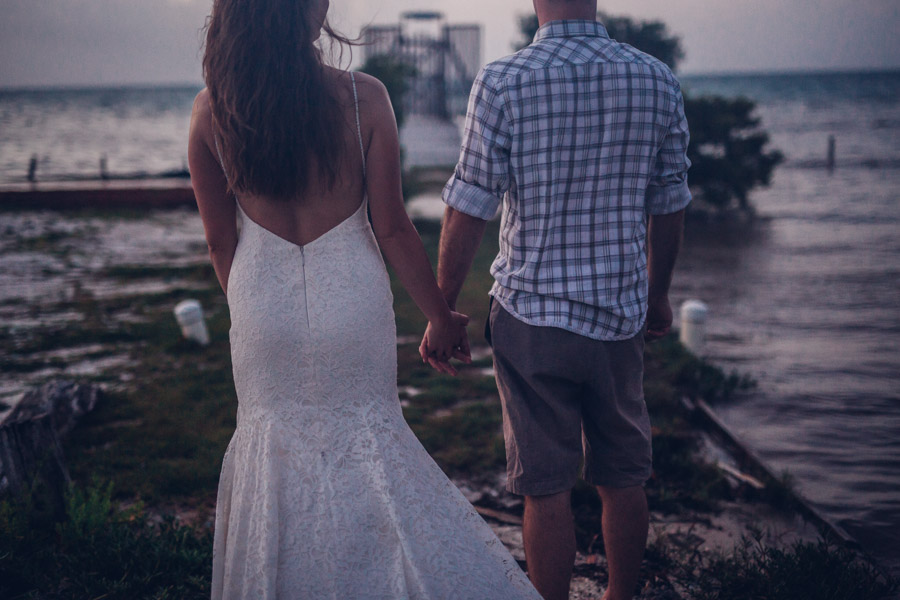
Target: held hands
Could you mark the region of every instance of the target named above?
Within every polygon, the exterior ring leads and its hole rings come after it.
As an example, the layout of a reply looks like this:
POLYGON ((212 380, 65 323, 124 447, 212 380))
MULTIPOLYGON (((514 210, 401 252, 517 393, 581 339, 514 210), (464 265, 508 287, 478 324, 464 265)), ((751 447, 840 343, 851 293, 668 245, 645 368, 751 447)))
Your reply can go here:
POLYGON ((646 322, 646 327, 645 340, 650 341, 660 339, 669 333, 673 320, 673 314, 667 294, 657 298, 651 297, 648 304, 648 312, 646 322))
POLYGON ((451 311, 449 321, 443 323, 429 322, 419 349, 423 362, 430 365, 440 372, 456 376, 457 370, 449 361, 454 358, 467 364, 471 363, 470 349, 466 329, 469 319, 466 315, 451 311))

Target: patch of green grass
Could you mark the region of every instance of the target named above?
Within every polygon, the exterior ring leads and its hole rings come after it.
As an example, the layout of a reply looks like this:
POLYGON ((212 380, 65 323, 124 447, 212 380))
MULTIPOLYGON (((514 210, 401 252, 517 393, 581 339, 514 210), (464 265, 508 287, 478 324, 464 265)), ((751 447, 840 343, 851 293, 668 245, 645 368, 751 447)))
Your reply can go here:
POLYGON ((204 306, 211 307, 213 311, 224 302, 218 289, 211 286, 204 289, 177 288, 158 293, 118 297, 99 300, 85 292, 76 292, 74 299, 41 309, 45 311, 75 311, 83 315, 83 320, 47 327, 30 329, 12 339, 7 347, 2 349, 7 355, 25 357, 31 354, 95 344, 115 346, 134 343, 159 341, 159 336, 168 337, 174 325, 172 310, 177 302, 188 297, 198 299, 204 306), (123 312, 138 316, 146 316, 150 318, 148 322, 126 322, 118 317, 123 312))
POLYGON ((236 402, 227 340, 230 319, 211 269, 205 271, 208 288, 201 290, 181 290, 137 297, 99 300, 81 292, 66 309, 79 311, 85 319, 62 328, 33 331, 16 340, 3 362, 21 363, 22 369, 36 367, 39 361, 28 362, 28 354, 98 343, 118 352, 128 352, 136 365, 129 368, 134 382, 130 391, 109 393, 96 410, 87 416, 65 442, 66 460, 76 481, 89 481, 94 474, 116 483, 115 492, 118 497, 141 497, 151 502, 200 500, 214 494, 224 451, 234 430, 236 402), (187 296, 201 299, 207 308, 207 321, 213 343, 204 348, 183 338, 172 313, 173 304, 187 296), (147 321, 135 323, 116 317, 122 310, 146 317, 147 321))
POLYGON ((682 395, 701 398, 710 403, 730 400, 737 392, 752 389, 756 384, 752 378, 735 372, 727 374, 720 368, 697 357, 682 347, 675 334, 671 334, 662 339, 647 345, 645 356, 645 370, 650 373, 654 379, 660 379, 669 383, 682 395))
POLYGON ((107 277, 126 280, 155 279, 160 279, 168 281, 178 279, 208 280, 215 275, 211 264, 192 265, 175 267, 162 265, 141 265, 118 265, 107 268, 101 275, 107 277))
POLYGON ((116 324, 101 321, 71 323, 62 328, 40 329, 30 331, 25 335, 17 338, 10 353, 21 356, 37 353, 82 346, 90 344, 105 344, 114 345, 127 342, 135 341, 136 331, 114 325, 116 324))
POLYGON ((441 374, 422 362, 416 344, 398 346, 398 386, 403 387, 409 386, 419 390, 420 394, 415 396, 414 401, 417 405, 424 406, 431 410, 448 407, 459 402, 475 399, 483 399, 489 396, 497 396, 496 384, 493 377, 477 376, 470 372, 457 377, 441 374))
POLYGON ((493 400, 473 403, 457 409, 447 416, 434 417, 419 408, 405 409, 404 414, 411 428, 429 453, 448 475, 474 475, 495 473, 505 467, 505 449, 501 426, 502 422, 499 401, 493 400))
POLYGON ((689 430, 670 427, 663 427, 656 430, 653 439, 653 475, 646 487, 650 507, 654 510, 670 513, 676 513, 685 508, 709 511, 715 510, 717 501, 732 498, 730 486, 720 471, 714 466, 701 461, 696 453, 697 439, 689 430))
POLYGON ((139 599, 200 599, 209 597, 212 554, 212 538, 211 533, 177 525, 171 518, 160 525, 151 525, 139 507, 126 511, 118 510, 113 502, 111 486, 95 484, 86 488, 74 487, 67 493, 65 517, 58 523, 32 511, 29 504, 0 503, 0 597, 8 599, 80 598, 139 599))
POLYGON ((873 566, 863 561, 852 551, 821 538, 817 543, 799 542, 788 548, 783 549, 766 546, 757 541, 745 539, 732 555, 719 555, 699 570, 699 577, 693 580, 691 598, 699 600, 875 600, 886 598, 898 589, 896 583, 885 580, 873 566))
POLYGON ((661 340, 648 344, 645 349, 644 393, 653 428, 653 475, 646 487, 651 509, 666 512, 677 512, 683 508, 715 510, 717 500, 732 499, 732 494, 726 479, 718 469, 702 461, 698 456, 699 438, 695 427, 686 420, 680 398, 699 394, 706 399, 727 399, 740 387, 716 367, 698 359, 684 349, 673 334, 661 340))
POLYGON ((183 339, 173 319, 159 323, 133 352, 140 361, 135 373, 136 389, 127 393, 110 395, 94 412, 88 415, 67 441, 66 452, 73 474, 81 480, 94 474, 116 482, 116 493, 130 497, 138 496, 152 502, 206 497, 215 492, 222 458, 235 426, 236 398, 232 378, 229 346, 224 343, 229 325, 228 314, 222 311, 211 315, 208 322, 213 343, 205 348, 183 339))
MULTIPOLYGON (((457 311, 470 316, 468 331, 471 345, 484 345, 483 329, 489 310, 489 298, 488 293, 494 282, 489 269, 499 249, 499 224, 493 221, 488 223, 483 240, 476 254, 470 273, 458 299, 457 311)), ((392 287, 397 324, 398 335, 421 335, 424 331, 427 321, 391 271, 392 287)), ((416 225, 432 264, 437 265, 438 246, 440 231, 440 224, 434 221, 417 221, 416 225)))

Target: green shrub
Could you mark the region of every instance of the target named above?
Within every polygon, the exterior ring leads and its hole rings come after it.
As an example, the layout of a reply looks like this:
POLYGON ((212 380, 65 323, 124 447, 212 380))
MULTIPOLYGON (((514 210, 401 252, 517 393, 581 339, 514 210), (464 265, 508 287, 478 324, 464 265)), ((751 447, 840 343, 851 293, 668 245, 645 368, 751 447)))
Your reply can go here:
POLYGON ((698 600, 877 600, 886 597, 897 589, 895 584, 886 580, 869 564, 859 559, 852 551, 821 538, 817 543, 799 542, 786 549, 768 547, 757 541, 745 539, 743 544, 731 555, 718 557, 702 568, 691 598, 698 600))
POLYGON ((208 598, 210 593, 210 572, 212 561, 212 533, 180 525, 170 518, 157 525, 151 524, 138 506, 128 510, 118 510, 112 499, 112 485, 95 484, 85 489, 71 488, 66 499, 66 516, 62 522, 55 523, 34 519, 30 503, 0 502, 0 597, 11 599, 68 599, 95 598, 132 600, 169 598, 178 599, 208 598))

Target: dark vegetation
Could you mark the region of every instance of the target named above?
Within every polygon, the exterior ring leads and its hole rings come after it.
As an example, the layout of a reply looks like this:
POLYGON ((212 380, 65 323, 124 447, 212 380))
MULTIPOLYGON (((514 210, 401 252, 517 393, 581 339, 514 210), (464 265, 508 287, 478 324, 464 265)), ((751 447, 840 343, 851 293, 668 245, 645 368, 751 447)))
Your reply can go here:
POLYGON ((730 556, 719 555, 707 564, 700 567, 695 598, 699 600, 748 600, 841 599, 888 598, 897 588, 883 579, 871 565, 859 561, 853 552, 824 538, 815 543, 799 542, 789 548, 783 549, 766 546, 757 540, 744 538, 742 545, 730 556))
POLYGON ((398 128, 402 127, 405 121, 405 116, 403 108, 403 99, 409 88, 409 78, 414 76, 416 72, 414 67, 387 54, 380 54, 369 57, 359 70, 375 77, 385 85, 393 108, 398 128))
MULTIPOLYGON (((378 78, 385 85, 391 102, 398 129, 402 128, 405 121, 405 114, 403 104, 403 99, 410 87, 409 82, 410 78, 415 76, 417 69, 405 62, 387 54, 370 56, 358 70, 378 78)), ((402 187, 403 197, 408 200, 419 190, 416 174, 405 171, 402 181, 402 187)), ((401 163, 405 163, 405 149, 401 147, 401 163)))
POLYGON ((177 525, 171 517, 158 524, 151 524, 138 506, 123 511, 113 502, 110 486, 95 483, 88 487, 73 486, 67 497, 65 519, 55 523, 42 518, 30 506, 5 502, 0 504, 0 598, 57 599, 138 599, 147 598, 181 600, 208 598, 210 593, 210 567, 212 559, 212 541, 210 532, 177 525))

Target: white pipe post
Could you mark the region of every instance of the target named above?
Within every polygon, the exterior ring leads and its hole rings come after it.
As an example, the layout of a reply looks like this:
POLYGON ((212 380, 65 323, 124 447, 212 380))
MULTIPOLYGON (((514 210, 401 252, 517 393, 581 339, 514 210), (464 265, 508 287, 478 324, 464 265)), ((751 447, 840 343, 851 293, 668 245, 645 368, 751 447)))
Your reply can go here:
POLYGON ((177 304, 174 309, 175 316, 182 331, 183 336, 187 339, 193 340, 204 346, 208 345, 210 341, 208 330, 205 321, 202 308, 198 300, 188 299, 177 304))
POLYGON ((708 318, 708 308, 706 304, 698 300, 688 300, 681 305, 681 326, 679 339, 682 344, 691 352, 697 356, 702 356, 705 350, 706 334, 706 326, 708 318))

